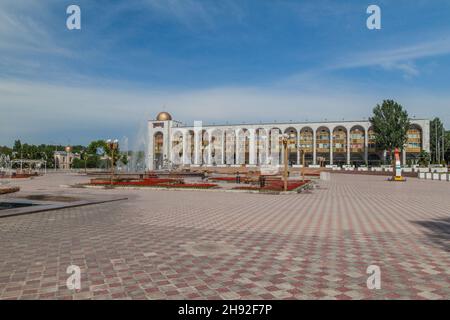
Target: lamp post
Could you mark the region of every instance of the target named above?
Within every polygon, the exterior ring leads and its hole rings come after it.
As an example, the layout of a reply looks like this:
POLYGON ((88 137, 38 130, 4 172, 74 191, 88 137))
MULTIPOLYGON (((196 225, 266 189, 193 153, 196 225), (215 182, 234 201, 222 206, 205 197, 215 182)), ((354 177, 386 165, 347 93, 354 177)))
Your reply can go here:
POLYGON ((284 185, 284 189, 285 193, 287 191, 288 169, 288 147, 289 135, 285 134, 283 134, 280 138, 282 142, 284 151, 284 171, 283 175, 284 185))
POLYGON ((65 149, 66 153, 66 158, 68 166, 69 172, 70 170, 70 156, 72 148, 71 146, 67 146, 65 149))
POLYGON ((87 159, 88 155, 87 150, 83 150, 80 152, 82 157, 84 161, 85 166, 84 170, 85 168, 85 174, 87 174, 87 159))
POLYGON ((304 172, 305 168, 305 152, 302 147, 303 146, 299 146, 299 149, 298 147, 300 154, 301 162, 302 166, 301 170, 302 180, 303 181, 305 180, 305 176, 304 172))
POLYGON ((46 153, 44 152, 42 152, 42 155, 45 156, 45 161, 44 163, 45 167, 44 171, 45 170, 44 172, 46 175, 47 171, 47 164, 48 158, 46 153))
POLYGON ((111 178, 110 182, 112 188, 113 185, 114 169, 114 152, 118 150, 118 140, 116 139, 112 141, 111 139, 108 139, 106 142, 108 146, 111 151, 111 178))

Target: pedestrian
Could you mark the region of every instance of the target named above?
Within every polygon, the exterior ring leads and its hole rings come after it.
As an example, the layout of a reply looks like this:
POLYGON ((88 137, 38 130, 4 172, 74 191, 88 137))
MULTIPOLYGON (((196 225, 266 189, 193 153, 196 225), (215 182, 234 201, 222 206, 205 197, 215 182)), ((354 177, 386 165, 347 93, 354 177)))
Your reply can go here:
POLYGON ((260 181, 260 188, 266 187, 265 186, 265 176, 261 175, 259 179, 260 181))

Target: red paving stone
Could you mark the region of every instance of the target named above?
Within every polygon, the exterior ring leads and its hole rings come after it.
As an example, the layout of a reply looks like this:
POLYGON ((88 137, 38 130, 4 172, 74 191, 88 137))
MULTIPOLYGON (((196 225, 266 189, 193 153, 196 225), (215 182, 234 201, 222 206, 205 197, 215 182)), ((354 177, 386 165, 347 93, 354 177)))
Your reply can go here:
POLYGON ((308 194, 276 195, 190 191, 118 190, 93 190, 60 188, 65 181, 80 181, 85 177, 53 175, 20 182, 23 192, 48 192, 62 194, 90 194, 127 195, 130 199, 125 201, 51 211, 0 219, 0 299, 200 299, 205 298, 244 299, 450 299, 450 196, 450 183, 412 179, 405 183, 386 182, 385 177, 333 174, 330 182, 318 181, 318 188, 308 194), (77 264, 82 270, 81 291, 74 292, 66 288, 66 269, 71 264, 77 264), (366 268, 374 263, 381 268, 381 290, 368 290, 366 268))

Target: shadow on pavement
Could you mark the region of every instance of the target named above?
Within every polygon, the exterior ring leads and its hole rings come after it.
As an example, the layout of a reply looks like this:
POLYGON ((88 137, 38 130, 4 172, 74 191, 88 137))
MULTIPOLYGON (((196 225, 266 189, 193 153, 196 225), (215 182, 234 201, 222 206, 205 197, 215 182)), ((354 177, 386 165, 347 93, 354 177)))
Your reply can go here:
POLYGON ((414 223, 421 226, 426 229, 425 233, 429 240, 435 244, 443 248, 445 251, 450 252, 450 217, 444 217, 442 218, 434 219, 430 220, 418 221, 412 221, 414 223))

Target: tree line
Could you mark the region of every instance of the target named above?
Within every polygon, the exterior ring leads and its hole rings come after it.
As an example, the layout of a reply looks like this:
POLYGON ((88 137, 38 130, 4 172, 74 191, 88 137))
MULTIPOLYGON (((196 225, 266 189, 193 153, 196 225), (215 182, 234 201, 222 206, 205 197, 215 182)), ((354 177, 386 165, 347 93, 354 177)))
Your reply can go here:
MULTIPOLYGON (((0 154, 7 156, 12 160, 20 159, 33 160, 44 160, 47 164, 47 168, 55 168, 55 162, 54 153, 57 151, 65 151, 66 146, 60 145, 45 144, 35 145, 21 142, 21 140, 16 140, 12 147, 4 146, 0 146, 0 154)), ((94 140, 88 146, 78 145, 70 146, 73 154, 79 154, 81 158, 75 158, 72 163, 71 168, 104 168, 110 166, 112 151, 105 140, 94 140)), ((121 163, 126 165, 131 152, 121 152, 120 148, 114 151, 114 165, 121 163)))

